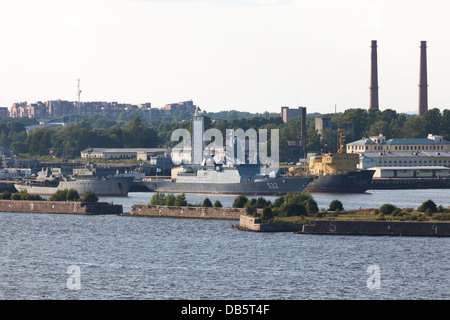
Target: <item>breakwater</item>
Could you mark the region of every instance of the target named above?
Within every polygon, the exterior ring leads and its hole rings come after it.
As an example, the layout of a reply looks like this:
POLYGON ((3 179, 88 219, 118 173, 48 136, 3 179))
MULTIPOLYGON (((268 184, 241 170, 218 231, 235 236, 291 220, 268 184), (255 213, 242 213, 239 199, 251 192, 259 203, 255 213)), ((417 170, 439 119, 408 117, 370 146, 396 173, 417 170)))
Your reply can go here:
POLYGON ((301 234, 341 235, 361 235, 384 236, 425 236, 450 237, 450 222, 429 222, 407 221, 380 221, 336 220, 317 220, 312 223, 280 223, 274 224, 266 223, 262 223, 260 219, 251 216, 241 215, 239 225, 232 226, 237 229, 246 231, 269 232, 293 232, 301 234))
POLYGON ((446 189, 450 188, 450 178, 374 178, 371 185, 370 189, 377 190, 382 190, 405 189, 446 189))
POLYGON ((140 204, 132 205, 130 213, 126 215, 137 216, 160 217, 185 218, 196 218, 211 219, 234 220, 239 220, 241 215, 245 213, 245 209, 241 208, 226 208, 222 207, 218 208, 212 207, 187 207, 165 206, 156 206, 140 204))
POLYGON ((302 229, 299 233, 307 234, 350 235, 365 235, 388 236, 439 236, 446 237, 450 236, 450 223, 446 222, 428 222, 406 221, 356 221, 334 220, 317 220, 312 224, 307 224, 303 225, 302 229))
POLYGON ((122 205, 116 205, 104 202, 83 202, 61 201, 42 201, 20 200, 0 200, 0 212, 12 212, 35 213, 44 213, 67 214, 95 215, 112 214, 119 214, 123 213, 122 205))

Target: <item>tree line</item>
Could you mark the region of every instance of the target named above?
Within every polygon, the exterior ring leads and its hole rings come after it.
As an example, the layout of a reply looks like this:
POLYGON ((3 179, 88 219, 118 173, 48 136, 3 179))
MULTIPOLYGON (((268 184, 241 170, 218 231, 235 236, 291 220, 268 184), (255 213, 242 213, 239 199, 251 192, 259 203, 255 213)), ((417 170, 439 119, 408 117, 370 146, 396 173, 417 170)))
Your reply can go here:
MULTIPOLYGON (((171 141, 172 132, 176 129, 184 128, 190 130, 192 129, 191 117, 185 114, 181 114, 174 118, 147 122, 138 116, 131 119, 123 117, 116 121, 111 120, 103 116, 95 116, 70 123, 63 127, 45 127, 35 129, 27 134, 25 125, 29 124, 31 120, 22 120, 12 119, 0 121, 0 145, 9 147, 18 154, 28 154, 32 156, 41 156, 52 155, 56 157, 69 159, 79 157, 81 151, 89 147, 118 148, 135 148, 174 147, 178 142, 171 141)), ((338 147, 337 133, 327 129, 320 136, 317 132, 314 123, 314 117, 329 117, 333 123, 353 123, 354 129, 354 136, 349 132, 345 132, 347 142, 382 133, 388 138, 425 138, 429 134, 442 135, 444 139, 450 141, 450 110, 431 109, 421 117, 396 112, 391 109, 381 110, 351 108, 337 114, 313 114, 307 115, 306 123, 307 131, 307 137, 299 149, 305 152, 336 151, 338 147)), ((296 161, 300 157, 298 148, 291 148, 288 144, 288 140, 296 140, 300 138, 301 118, 294 118, 284 124, 280 116, 268 113, 260 114, 250 117, 246 114, 241 118, 226 118, 223 113, 209 115, 205 113, 204 119, 205 129, 215 128, 221 131, 225 138, 226 129, 267 129, 270 137, 270 129, 279 129, 280 145, 280 161, 296 161)))

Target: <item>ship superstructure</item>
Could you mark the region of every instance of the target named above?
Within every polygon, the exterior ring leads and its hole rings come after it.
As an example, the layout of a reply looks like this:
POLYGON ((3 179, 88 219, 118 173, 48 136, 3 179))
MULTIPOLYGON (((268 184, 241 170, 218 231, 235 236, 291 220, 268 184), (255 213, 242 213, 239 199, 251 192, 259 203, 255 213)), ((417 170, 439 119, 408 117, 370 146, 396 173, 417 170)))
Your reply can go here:
POLYGON ((81 195, 87 191, 92 191, 98 196, 127 196, 133 182, 134 177, 115 177, 108 171, 101 172, 101 170, 97 170, 93 165, 89 164, 83 167, 74 168, 72 174, 63 174, 61 168, 43 168, 36 178, 25 179, 14 185, 19 192, 25 190, 31 194, 51 195, 58 190, 71 189, 75 189, 81 195))

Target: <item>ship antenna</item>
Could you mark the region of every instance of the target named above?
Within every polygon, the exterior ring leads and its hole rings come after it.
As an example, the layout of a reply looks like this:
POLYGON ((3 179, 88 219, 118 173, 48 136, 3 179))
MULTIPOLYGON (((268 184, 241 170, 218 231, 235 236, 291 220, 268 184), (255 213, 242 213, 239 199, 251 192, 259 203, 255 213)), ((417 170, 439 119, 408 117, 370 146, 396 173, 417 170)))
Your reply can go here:
POLYGON ((76 108, 76 112, 80 115, 81 115, 81 93, 82 91, 80 89, 80 80, 78 77, 77 82, 78 82, 77 89, 77 97, 78 99, 76 108))
POLYGON ((80 83, 80 79, 77 79, 78 83, 77 89, 78 105, 79 107, 81 103, 81 96, 80 83))

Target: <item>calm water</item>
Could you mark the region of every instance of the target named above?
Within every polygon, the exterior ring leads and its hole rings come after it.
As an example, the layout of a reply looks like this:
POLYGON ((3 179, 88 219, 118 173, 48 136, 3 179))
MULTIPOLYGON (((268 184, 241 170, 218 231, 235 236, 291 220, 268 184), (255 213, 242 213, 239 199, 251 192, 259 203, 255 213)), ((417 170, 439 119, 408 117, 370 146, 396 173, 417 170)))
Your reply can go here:
MULTIPOLYGON (((230 228, 235 222, 226 221, 110 216, 88 216, 14 213, 0 213, 0 299, 252 299, 450 299, 450 238, 299 235, 291 233, 263 233, 243 232, 230 228), (376 274, 366 273, 369 267, 378 267, 377 282, 367 282, 376 274), (80 272, 75 274, 67 273, 71 265, 80 272), (76 281, 67 283, 70 277, 75 277, 76 281), (373 283, 379 283, 379 288, 374 288, 373 283)), ((450 190, 415 190, 410 191, 371 191, 363 195, 313 195, 321 208, 326 207, 332 199, 342 200, 345 208, 376 207, 388 201, 402 207, 416 207, 431 197, 439 205, 450 206, 450 190)), ((133 193, 127 198, 104 198, 100 199, 123 204, 126 212, 133 203, 149 203, 150 193, 133 193)), ((211 200, 219 199, 225 206, 230 205, 235 197, 211 196, 211 200)), ((188 196, 188 200, 193 203, 203 201, 205 196, 188 196)))

